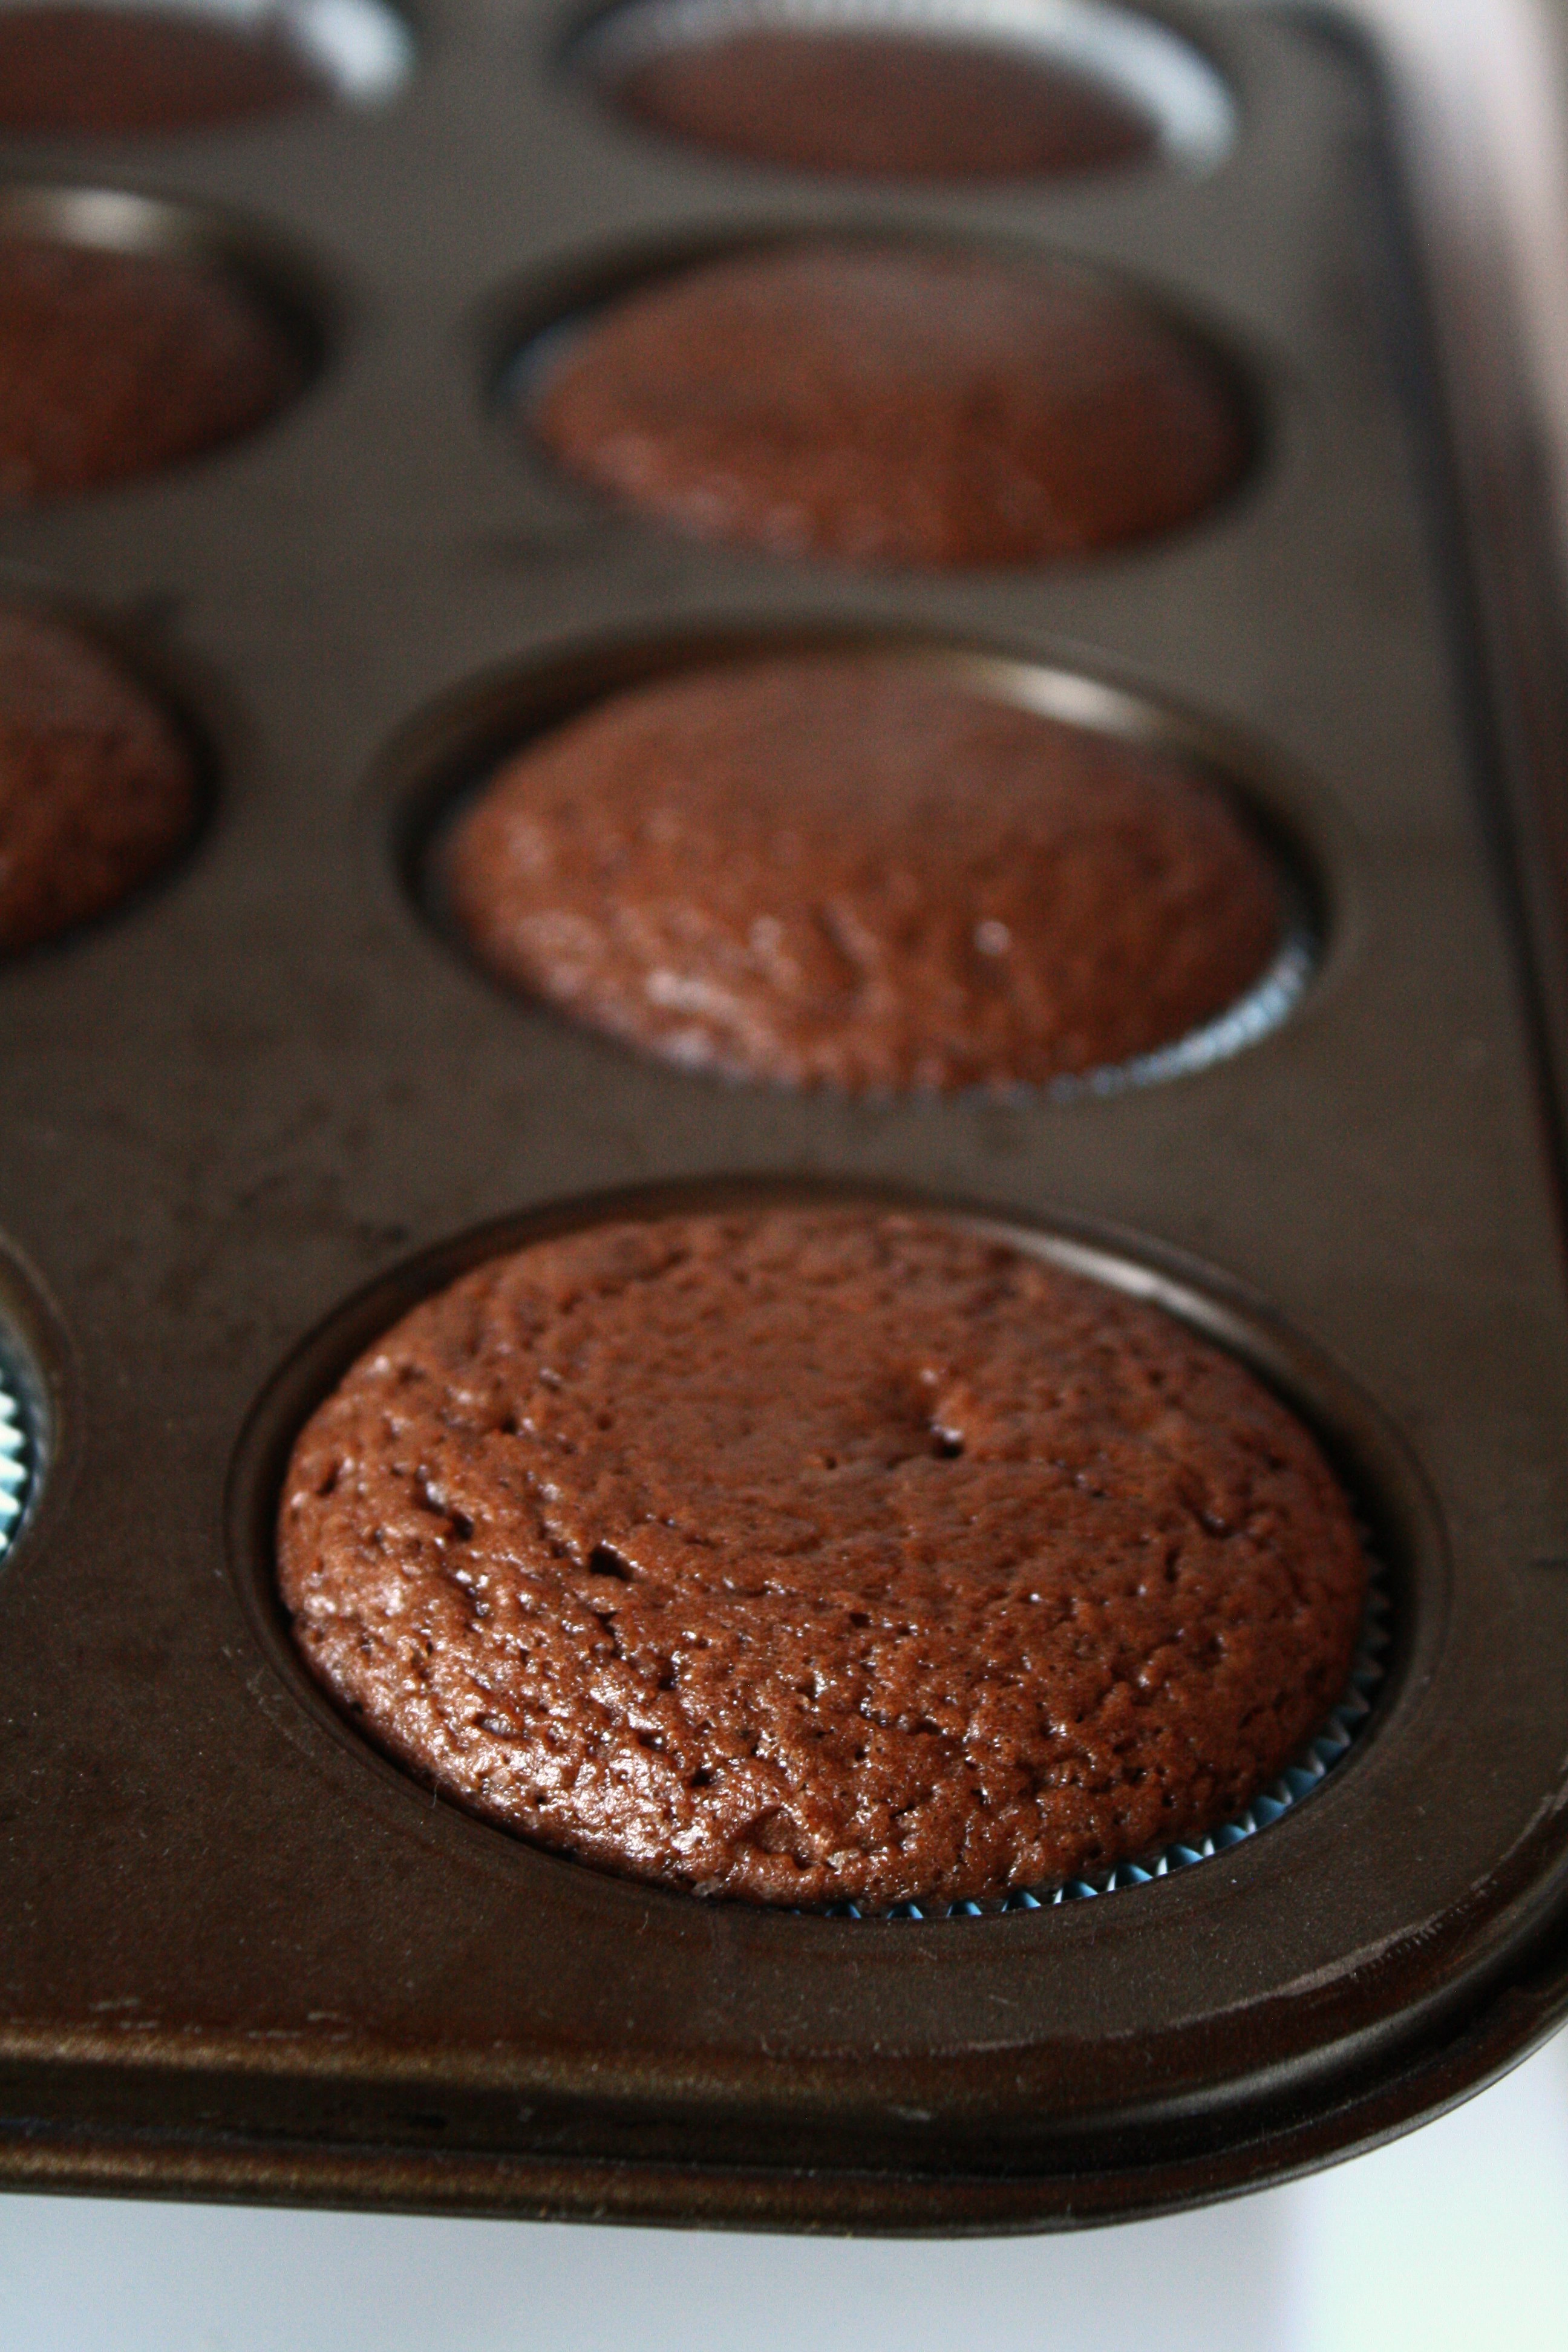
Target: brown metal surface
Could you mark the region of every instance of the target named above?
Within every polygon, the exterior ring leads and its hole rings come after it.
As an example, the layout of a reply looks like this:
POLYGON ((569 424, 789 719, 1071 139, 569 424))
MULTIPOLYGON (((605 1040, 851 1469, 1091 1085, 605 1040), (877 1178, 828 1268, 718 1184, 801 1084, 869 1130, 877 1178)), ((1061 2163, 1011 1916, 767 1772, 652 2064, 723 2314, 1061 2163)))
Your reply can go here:
POLYGON ((949 2230, 1060 2225, 1161 2210, 1285 2176, 1451 2103, 1542 2034, 1568 2000, 1568 1343, 1548 1067, 1500 812, 1535 805, 1531 740, 1508 719, 1517 639, 1468 596, 1372 77, 1355 48, 1281 21, 1187 17, 1238 97, 1237 147, 1207 179, 1160 168, 1027 193, 866 193, 735 171, 621 132, 556 65, 570 14, 447 0, 423 16, 423 69, 398 107, 108 152, 9 148, 12 181, 157 195, 140 229, 222 253, 321 338, 315 382, 266 432, 174 475, 4 524, 5 583, 99 613, 172 684, 216 755, 216 813, 184 868, 116 921, 0 972, 6 1069, 0 1301, 50 1391, 50 1465, 38 1510, 0 1575, 0 2177, 25 2184, 792 2226, 949 2230), (1323 1428, 1375 1523, 1397 1584, 1400 1638, 1376 1724, 1320 1791, 1247 1845, 1173 1878, 1055 1911, 925 1923, 795 1918, 653 1893, 528 1849, 433 1799, 359 1744, 303 1681, 269 1603, 268 1532, 279 1457, 300 1417, 377 1323, 473 1254, 628 1186, 644 1200, 802 1180, 911 1191, 1090 1251, 1247 1354, 1323 1428), (962 646, 1107 683, 1146 724, 1197 731, 1314 874, 1324 930, 1321 970, 1289 1023, 1213 1069, 1098 1100, 845 1102, 680 1076, 500 995, 450 946, 410 887, 409 863, 436 803, 500 742, 622 677, 750 638, 843 633, 962 646), (1265 449, 1247 490, 1196 530, 1088 565, 1003 575, 870 580, 685 544, 612 512, 528 456, 493 408, 511 332, 666 255, 815 226, 972 236, 1073 255, 1122 273, 1217 336, 1258 387, 1265 449))

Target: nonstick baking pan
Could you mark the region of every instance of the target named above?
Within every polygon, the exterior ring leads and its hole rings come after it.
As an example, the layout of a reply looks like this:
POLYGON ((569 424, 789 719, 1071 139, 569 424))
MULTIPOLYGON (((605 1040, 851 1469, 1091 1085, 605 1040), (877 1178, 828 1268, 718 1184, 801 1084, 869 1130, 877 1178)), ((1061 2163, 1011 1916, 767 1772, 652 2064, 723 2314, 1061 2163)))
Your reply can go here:
POLYGON ((1401 2129, 1500 2071, 1568 2006, 1568 1328, 1563 1276, 1553 875, 1557 627, 1516 436, 1439 370, 1377 56, 1331 19, 1162 12, 1231 94, 1229 149, 1067 183, 952 191, 812 181, 723 163, 623 127, 595 96, 571 10, 430 0, 396 100, 132 147, 10 142, 0 213, 84 236, 205 252, 271 301, 311 365, 302 396, 255 437, 160 478, 5 520, 3 586, 104 630, 185 717, 211 768, 211 814, 183 864, 118 917, 0 971, 5 1083, 0 1351, 26 1420, 33 1494, 0 1576, 0 2175, 15 2185, 796 2228, 966 2231, 1062 2226, 1154 2212, 1284 2177, 1401 2129), (1384 1679, 1349 1753, 1278 1821, 1194 1866, 1079 1901, 974 1918, 802 1917, 661 1893, 538 1852, 466 1815, 374 1754, 307 1681, 272 1596, 271 1522, 291 1435, 342 1369, 407 1303, 485 1252, 596 1214, 807 1191, 927 1201, 1153 1297, 1243 1354, 1318 1428, 1367 1520, 1392 1606, 1384 1679), (1048 1097, 854 1099, 729 1084, 655 1065, 499 991, 448 935, 423 855, 446 810, 497 754, 632 677, 791 642, 958 651, 1106 726, 1186 747, 1244 795, 1298 875, 1311 914, 1312 972, 1286 1017, 1159 1081, 1048 1097), (532 454, 505 409, 520 343, 612 286, 689 252, 824 228, 1068 255, 1137 286, 1223 350, 1251 388, 1258 450, 1244 488, 1193 528, 1089 562, 991 574, 865 575, 687 542, 612 509, 532 454))

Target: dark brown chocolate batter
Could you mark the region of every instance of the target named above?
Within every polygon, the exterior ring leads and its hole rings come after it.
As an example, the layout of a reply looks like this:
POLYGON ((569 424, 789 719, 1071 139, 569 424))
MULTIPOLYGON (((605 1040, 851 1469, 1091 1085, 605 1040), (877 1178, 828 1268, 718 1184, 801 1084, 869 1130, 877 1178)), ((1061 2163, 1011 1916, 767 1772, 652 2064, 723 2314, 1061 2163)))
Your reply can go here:
POLYGON ((928 37, 890 29, 847 32, 806 26, 745 31, 676 45, 637 65, 614 84, 615 103, 634 121, 728 155, 806 172, 949 183, 1052 176, 1128 163, 1151 153, 1157 142, 1152 121, 1106 86, 1060 65, 1032 57, 1020 47, 928 37))
POLYGON ((1200 514, 1237 480, 1249 455, 1245 424, 1228 377, 1197 344, 1110 285, 1065 265, 917 247, 818 242, 735 254, 670 273, 616 300, 580 326, 544 373, 531 415, 539 439, 566 467, 601 488, 693 535, 871 568, 1021 565, 1102 550, 1173 528, 1200 514))
POLYGON ((16 134, 127 136, 222 125, 321 101, 328 94, 325 83, 295 43, 274 26, 251 29, 189 13, 161 12, 154 7, 97 6, 64 0, 58 5, 0 8, 0 131, 16 134))
POLYGON ((298 362, 270 321, 226 278, 201 267, 148 254, 100 249, 32 236, 0 236, 0 511, 153 472, 252 430, 280 406, 299 385, 298 362))
POLYGON ((1367 1571, 1349 1507, 1310 1436, 1242 1367, 1158 1311, 932 1219, 814 1208, 600 1226, 488 1264, 407 1317, 355 1366, 298 1440, 280 1507, 280 1584, 298 1643, 317 1676, 393 1756, 503 1825, 601 1866, 707 1894, 784 1905, 979 1898, 1074 1877, 1203 1833, 1244 1805, 1322 1719, 1345 1683, 1367 1571))
POLYGON ((497 974, 611 1033, 683 1064, 745 1076, 862 1089, 1037 1083, 1126 1060, 1173 1041, 1225 1009, 1258 977, 1280 938, 1280 900, 1269 858, 1215 786, 1173 757, 1038 716, 970 686, 962 672, 910 657, 798 655, 689 673, 623 693, 549 735, 508 763, 455 827, 444 863, 453 912, 497 974))
POLYGON ((102 914, 162 867, 187 837, 197 812, 197 782, 189 748, 164 711, 110 656, 75 632, 31 613, 0 607, 0 952, 14 952, 102 914))

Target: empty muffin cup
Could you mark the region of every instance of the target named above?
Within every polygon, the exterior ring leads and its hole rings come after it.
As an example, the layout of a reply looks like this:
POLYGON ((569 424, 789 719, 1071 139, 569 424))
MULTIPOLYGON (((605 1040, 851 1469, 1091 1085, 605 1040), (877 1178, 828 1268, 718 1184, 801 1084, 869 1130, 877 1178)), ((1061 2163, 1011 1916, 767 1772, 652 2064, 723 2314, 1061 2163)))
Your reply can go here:
POLYGON ((1008 183, 1124 167, 1153 157, 1191 172, 1210 169, 1225 156, 1233 137, 1233 108, 1224 84, 1205 58, 1164 26, 1125 9, 1064 0, 636 0, 613 11, 574 47, 574 60, 616 112, 631 123, 729 159, 823 175, 931 184, 1008 183))
POLYGON ((375 0, 5 0, 0 6, 0 135, 126 139, 226 127, 331 103, 375 104, 395 94, 411 69, 413 46, 403 20, 375 0))
POLYGON ((816 237, 742 248, 671 268, 611 297, 526 347, 504 387, 513 418, 569 474, 642 514, 698 538, 875 571, 1015 568, 1099 554, 1172 532, 1205 516, 1239 485, 1254 457, 1254 417, 1235 368, 1205 341, 1123 286, 1067 260, 913 241, 816 237))
POLYGON ((614 692, 526 742, 463 802, 430 853, 437 903, 450 926, 503 983, 686 1069, 858 1094, 969 1088, 1101 1092, 1197 1068, 1259 1037, 1291 1010, 1307 981, 1313 949, 1300 886, 1225 776, 1152 715, 1080 677, 937 650, 836 647, 713 660, 614 692))
POLYGON ((251 434, 277 415, 303 387, 310 365, 310 331, 296 307, 180 208, 112 191, 13 190, 0 207, 0 511, 34 506, 157 473, 251 434))

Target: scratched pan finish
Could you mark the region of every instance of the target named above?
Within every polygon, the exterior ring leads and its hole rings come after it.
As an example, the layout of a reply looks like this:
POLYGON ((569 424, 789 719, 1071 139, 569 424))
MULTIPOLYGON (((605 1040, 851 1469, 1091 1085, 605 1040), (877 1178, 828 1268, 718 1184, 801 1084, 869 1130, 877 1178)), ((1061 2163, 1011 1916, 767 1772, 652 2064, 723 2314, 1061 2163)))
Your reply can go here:
POLYGON ((792 2227, 971 2230, 1065 2225, 1171 2208, 1279 2177, 1394 2131, 1501 2069, 1561 2013, 1568 1969, 1568 1350, 1548 1083, 1500 814, 1530 807, 1533 772, 1497 760, 1515 673, 1483 667, 1421 370, 1407 257, 1391 228, 1376 79, 1354 47, 1279 20, 1186 19, 1236 94, 1237 143, 1206 176, 1159 166, 1058 187, 931 194, 747 173, 619 130, 558 64, 578 22, 557 11, 443 5, 420 14, 421 69, 396 105, 106 152, 12 146, 12 182, 145 194, 126 234, 213 253, 315 331, 311 383, 265 432, 167 477, 5 522, 0 550, 12 587, 97 614, 174 691, 216 760, 216 812, 182 870, 117 919, 0 972, 6 1099, 0 1324, 33 1402, 42 1490, 0 1579, 0 2169, 14 2184, 792 2227), (304 1683, 268 1597, 268 1529, 281 1462, 300 1417, 388 1316, 486 1247, 604 1210, 807 1183, 947 1202, 1159 1297, 1254 1360, 1333 1446, 1389 1563, 1397 1632, 1375 1719, 1320 1790, 1245 1846, 1165 1880, 1050 1911, 932 1921, 791 1917, 651 1892, 529 1849, 435 1799, 368 1751, 304 1683), (487 751, 623 677, 748 642, 834 635, 957 646, 1100 683, 1110 719, 1201 740, 1313 871, 1321 919, 1320 969, 1291 1019, 1207 1070, 1096 1099, 847 1102, 685 1076, 505 998, 454 949, 408 882, 420 829, 487 751), (494 409, 515 331, 671 253, 810 226, 910 230, 1074 254, 1128 276, 1215 334, 1257 387, 1264 447, 1247 489, 1194 530, 1087 564, 1012 574, 870 580, 684 543, 610 510, 526 454, 494 409))

